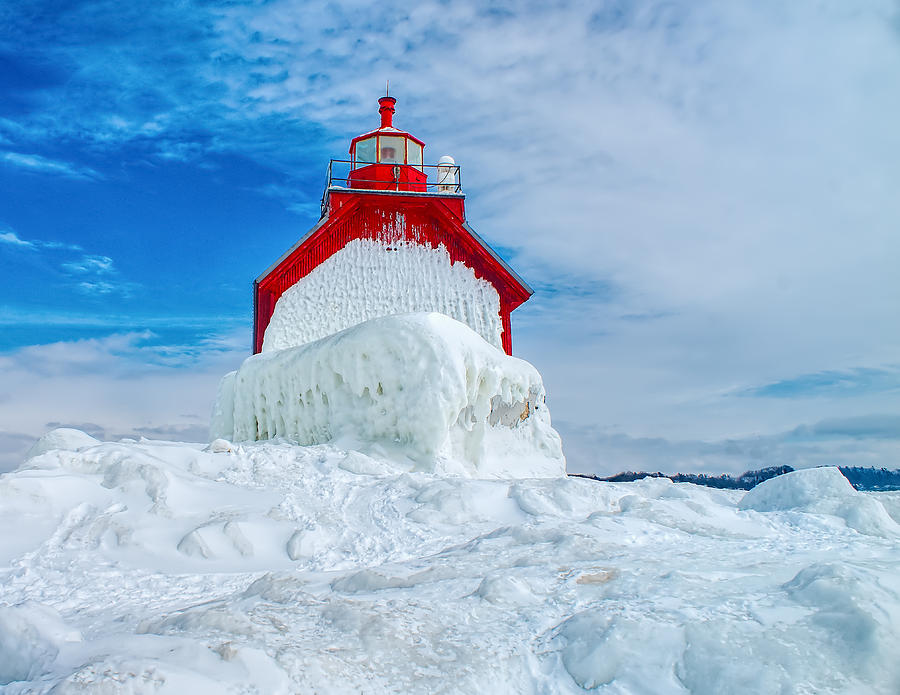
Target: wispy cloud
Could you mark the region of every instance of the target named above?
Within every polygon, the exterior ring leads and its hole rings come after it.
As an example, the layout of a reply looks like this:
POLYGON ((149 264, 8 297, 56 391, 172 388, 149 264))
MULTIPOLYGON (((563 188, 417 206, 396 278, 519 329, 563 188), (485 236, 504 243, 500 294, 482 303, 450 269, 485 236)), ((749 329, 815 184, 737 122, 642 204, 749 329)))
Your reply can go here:
POLYGON ((828 370, 782 380, 745 390, 738 395, 768 398, 824 397, 847 397, 887 391, 900 391, 900 368, 856 368, 842 371, 828 370))
POLYGON ((117 293, 124 294, 130 294, 130 290, 120 285, 114 283, 103 281, 85 281, 77 283, 75 287, 80 292, 91 295, 108 295, 117 293))
POLYGON ((117 329, 125 329, 139 325, 164 328, 174 325, 191 329, 217 331, 240 325, 249 331, 250 316, 235 316, 183 315, 167 314, 163 316, 137 316, 132 314, 109 312, 91 314, 53 310, 23 309, 8 305, 0 305, 0 326, 9 325, 47 325, 94 328, 106 332, 117 329))
POLYGON ((286 209, 303 216, 314 217, 320 214, 321 206, 321 201, 318 195, 318 191, 295 181, 292 186, 290 180, 280 184, 270 183, 255 189, 255 191, 263 195, 277 200, 283 203, 286 209))
POLYGON ((71 163, 47 158, 36 154, 27 154, 12 152, 0 153, 0 161, 33 172, 57 175, 73 179, 92 180, 98 180, 103 177, 97 172, 89 167, 75 165, 71 163))
POLYGON ((16 246, 28 248, 34 248, 34 243, 20 239, 14 232, 10 231, 0 232, 0 242, 16 246))
POLYGON ((78 258, 60 265, 60 269, 74 280, 74 289, 83 294, 100 296, 116 294, 125 297, 131 296, 140 288, 139 284, 120 279, 112 258, 102 255, 83 254, 78 258))
POLYGON ((94 274, 103 275, 115 272, 113 260, 107 256, 97 255, 84 255, 78 260, 62 264, 63 269, 76 274, 94 274))
POLYGON ((82 251, 79 245, 56 241, 49 241, 30 239, 21 239, 14 230, 7 229, 4 231, 0 231, 0 243, 22 248, 33 249, 42 249, 72 251, 82 251))
MULTIPOLYGON (((792 439, 843 438, 900 440, 900 415, 891 415, 879 414, 873 415, 827 419, 811 425, 803 425, 796 428, 787 436, 792 439)), ((900 468, 900 447, 898 447, 896 465, 900 468)))
POLYGON ((62 275, 70 281, 70 287, 83 295, 110 295, 115 294, 125 297, 133 295, 141 286, 136 283, 122 280, 112 258, 98 254, 85 254, 79 245, 56 241, 47 241, 35 239, 22 239, 12 229, 0 233, 0 244, 30 252, 37 252, 44 250, 54 252, 52 260, 62 275), (70 255, 68 260, 61 259, 59 254, 70 255), (79 253, 77 257, 71 257, 72 252, 79 253))

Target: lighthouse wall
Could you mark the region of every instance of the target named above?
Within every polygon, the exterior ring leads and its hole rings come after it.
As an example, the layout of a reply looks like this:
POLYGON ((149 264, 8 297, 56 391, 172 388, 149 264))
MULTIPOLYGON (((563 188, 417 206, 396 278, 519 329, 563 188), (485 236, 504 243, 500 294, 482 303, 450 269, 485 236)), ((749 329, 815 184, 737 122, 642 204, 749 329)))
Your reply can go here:
POLYGON ((448 251, 442 246, 435 248, 406 241, 388 242, 357 238, 350 242, 285 291, 277 302, 263 340, 262 352, 299 346, 319 339, 373 318, 413 312, 437 312, 451 317, 467 325, 492 345, 502 349, 502 332, 499 295, 490 283, 475 276, 474 271, 461 262, 452 263, 448 251))

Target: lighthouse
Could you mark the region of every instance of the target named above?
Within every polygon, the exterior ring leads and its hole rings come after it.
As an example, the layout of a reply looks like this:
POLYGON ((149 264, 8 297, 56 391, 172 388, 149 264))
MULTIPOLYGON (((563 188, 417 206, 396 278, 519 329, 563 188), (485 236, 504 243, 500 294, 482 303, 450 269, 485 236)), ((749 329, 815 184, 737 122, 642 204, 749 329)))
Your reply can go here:
POLYGON ((393 125, 396 99, 386 95, 379 100, 380 127, 351 139, 348 159, 329 161, 319 222, 254 281, 253 353, 284 349, 310 343, 370 319, 414 312, 438 312, 460 321, 496 347, 512 354, 510 314, 534 292, 468 224, 459 168, 451 157, 443 156, 436 165, 425 164, 425 142, 393 125))
POLYGON ((380 126, 351 140, 347 159, 329 161, 319 222, 254 282, 254 353, 220 381, 210 426, 211 437, 241 442, 282 438, 300 445, 352 446, 372 457, 395 452, 400 469, 489 478, 558 477, 566 471, 560 435, 552 428, 542 380, 535 366, 511 356, 510 313, 529 298, 533 291, 467 223, 459 165, 448 155, 426 165, 424 141, 394 126, 395 98, 379 98, 380 126))

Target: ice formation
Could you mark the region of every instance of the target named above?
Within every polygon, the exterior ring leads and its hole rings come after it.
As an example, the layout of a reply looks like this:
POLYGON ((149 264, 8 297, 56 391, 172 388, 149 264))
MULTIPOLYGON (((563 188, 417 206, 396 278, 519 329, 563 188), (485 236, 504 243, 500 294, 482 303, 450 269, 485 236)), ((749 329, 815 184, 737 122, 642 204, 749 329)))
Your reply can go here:
POLYGON ((284 438, 305 445, 347 440, 360 447, 387 447, 408 458, 416 468, 446 473, 482 477, 540 477, 564 475, 565 463, 558 434, 552 429, 539 373, 528 362, 506 355, 463 324, 444 315, 419 313, 376 318, 312 343, 249 357, 238 371, 225 376, 220 386, 211 427, 211 437, 239 441, 284 438))
POLYGON ((74 451, 101 443, 97 439, 79 430, 68 428, 56 428, 39 438, 26 454, 26 458, 31 458, 51 450, 69 450, 74 451))
POLYGON ((327 445, 300 447, 283 442, 188 444, 144 440, 95 443, 69 436, 57 440, 69 450, 47 450, 0 478, 0 526, 16 533, 0 533, 0 691, 7 695, 242 693, 291 694, 465 693, 572 695, 585 692, 702 695, 780 693, 896 695, 900 681, 900 560, 897 534, 863 535, 827 511, 810 511, 795 489, 818 490, 833 500, 868 500, 867 506, 900 518, 900 493, 849 493, 830 472, 781 478, 784 495, 758 494, 740 503, 742 493, 656 479, 616 484, 572 478, 474 480, 406 470, 403 461, 327 445))
POLYGON ((499 316, 499 295, 490 283, 475 276, 474 272, 463 263, 452 263, 447 250, 442 246, 436 248, 404 241, 384 242, 363 239, 351 241, 287 290, 278 301, 265 334, 262 348, 263 352, 298 346, 327 336, 372 318, 412 312, 439 312, 464 323, 495 347, 501 347, 501 324, 499 316))
POLYGON ((800 512, 825 514, 843 519, 847 526, 861 533, 886 537, 900 536, 900 528, 881 505, 871 497, 855 490, 837 467, 822 467, 796 471, 767 480, 750 490, 739 504, 742 509, 766 512, 800 512))

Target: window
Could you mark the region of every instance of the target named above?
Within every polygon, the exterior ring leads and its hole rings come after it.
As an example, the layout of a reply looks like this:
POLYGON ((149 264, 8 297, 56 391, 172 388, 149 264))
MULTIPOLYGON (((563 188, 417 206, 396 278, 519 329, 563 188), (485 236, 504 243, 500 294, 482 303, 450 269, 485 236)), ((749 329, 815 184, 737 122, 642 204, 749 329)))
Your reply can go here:
POLYGON ((386 163, 401 164, 405 163, 405 138, 393 136, 379 136, 379 162, 386 163))
POLYGON ((414 166, 422 172, 423 150, 422 146, 411 140, 407 140, 407 163, 414 166))
POLYGON ((376 162, 376 138, 372 137, 357 142, 355 148, 355 160, 357 167, 376 162))

